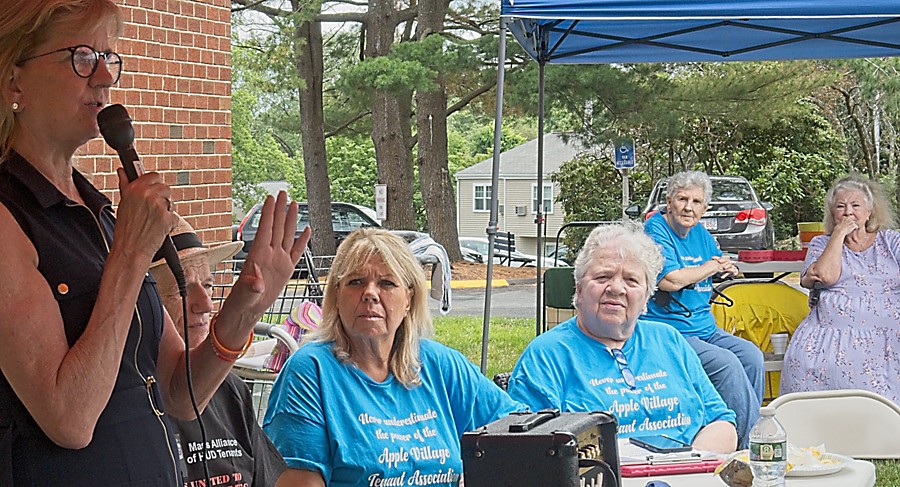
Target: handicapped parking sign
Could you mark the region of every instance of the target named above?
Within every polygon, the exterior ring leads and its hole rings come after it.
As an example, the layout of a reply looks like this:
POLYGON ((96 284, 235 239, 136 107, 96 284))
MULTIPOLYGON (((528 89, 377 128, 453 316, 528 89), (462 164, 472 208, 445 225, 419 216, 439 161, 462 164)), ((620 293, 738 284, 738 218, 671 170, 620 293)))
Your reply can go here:
POLYGON ((627 169, 634 168, 635 164, 634 149, 634 141, 631 139, 621 139, 615 143, 615 169, 627 169))

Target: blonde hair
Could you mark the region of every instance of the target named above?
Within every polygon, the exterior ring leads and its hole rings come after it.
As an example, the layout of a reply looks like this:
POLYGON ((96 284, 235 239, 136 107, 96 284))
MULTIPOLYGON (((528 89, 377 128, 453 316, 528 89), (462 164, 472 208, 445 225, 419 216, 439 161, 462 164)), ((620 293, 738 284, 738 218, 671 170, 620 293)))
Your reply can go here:
MULTIPOLYGON (((6 84, 12 79, 14 66, 29 55, 34 55, 33 50, 52 36, 61 33, 89 32, 104 27, 108 28, 111 36, 117 38, 122 30, 122 19, 120 11, 114 0, 6 0, 4 7, 0 12, 0 80, 6 84)), ((11 140, 17 129, 14 113, 11 107, 12 101, 6 98, 5 91, 0 90, 0 156, 7 154, 11 140)))
POLYGON ((869 218, 865 223, 866 232, 873 233, 883 229, 896 227, 895 216, 881 184, 862 175, 853 173, 843 177, 835 181, 826 196, 825 203, 823 225, 824 232, 830 235, 833 231, 835 224, 833 213, 834 206, 839 192, 848 191, 855 191, 862 194, 866 204, 871 213, 869 218))
MULTIPOLYGON (((575 261, 574 268, 575 281, 579 284, 593 261, 595 252, 602 248, 611 248, 617 250, 620 257, 630 255, 636 258, 645 277, 647 296, 647 300, 656 290, 657 277, 663 268, 664 260, 656 243, 645 233, 641 224, 632 220, 627 222, 598 226, 588 236, 575 261)), ((576 303, 578 292, 573 297, 573 305, 578 307, 580 303, 576 303)))
POLYGON ((333 353, 342 362, 351 364, 352 348, 353 344, 340 319, 338 308, 338 292, 346 277, 374 258, 378 257, 411 293, 410 308, 396 332, 389 362, 389 368, 398 381, 408 388, 422 384, 419 373, 421 367, 419 340, 433 335, 433 326, 427 303, 427 281, 422 267, 412 253, 403 239, 383 229, 361 228, 351 233, 339 247, 328 276, 324 295, 322 323, 309 339, 325 342, 334 342, 333 353))

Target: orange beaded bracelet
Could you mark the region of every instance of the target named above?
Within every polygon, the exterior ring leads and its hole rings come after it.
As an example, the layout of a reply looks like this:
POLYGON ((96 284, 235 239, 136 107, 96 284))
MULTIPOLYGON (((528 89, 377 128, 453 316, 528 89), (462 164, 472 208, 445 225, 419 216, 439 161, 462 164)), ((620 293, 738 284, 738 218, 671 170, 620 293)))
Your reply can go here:
POLYGON ((219 342, 216 336, 215 329, 215 325, 218 315, 216 314, 211 319, 209 327, 209 334, 211 338, 211 344, 216 355, 221 359, 228 362, 234 362, 244 356, 251 346, 253 339, 253 334, 251 333, 244 347, 240 350, 233 350, 226 347, 219 342))

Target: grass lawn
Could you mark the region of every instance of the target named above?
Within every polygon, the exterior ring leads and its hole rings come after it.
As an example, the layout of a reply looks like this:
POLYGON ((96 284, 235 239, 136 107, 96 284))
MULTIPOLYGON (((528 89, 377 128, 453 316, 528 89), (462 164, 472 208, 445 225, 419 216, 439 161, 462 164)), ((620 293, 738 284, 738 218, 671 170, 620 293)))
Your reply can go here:
POLYGON ((896 487, 900 486, 900 460, 872 460, 876 468, 876 487, 896 487))
MULTIPOLYGON (((490 342, 488 347, 487 376, 492 378, 496 373, 512 370, 520 354, 535 335, 535 323, 533 319, 500 318, 491 317, 490 342)), ((480 366, 483 319, 479 317, 435 317, 436 340, 458 350, 468 357, 476 366, 480 366)), ((900 460, 873 460, 876 467, 876 487, 900 487, 900 460)))
MULTIPOLYGON (((535 320, 526 318, 506 318, 492 317, 490 326, 487 367, 487 376, 492 377, 497 373, 512 370, 519 356, 535 334, 535 320)), ((479 317, 435 317, 436 340, 461 352, 473 363, 480 368, 483 320, 479 317)))

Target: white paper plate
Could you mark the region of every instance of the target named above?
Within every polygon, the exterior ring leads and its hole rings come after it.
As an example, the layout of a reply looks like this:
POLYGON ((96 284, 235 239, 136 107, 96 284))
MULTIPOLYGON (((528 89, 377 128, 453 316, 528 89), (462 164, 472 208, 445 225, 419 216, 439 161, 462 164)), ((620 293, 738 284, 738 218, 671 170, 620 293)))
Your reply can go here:
POLYGON ((843 469, 846 465, 853 461, 853 459, 843 455, 831 453, 824 453, 821 458, 830 460, 834 463, 829 464, 806 466, 796 466, 785 474, 789 477, 808 477, 826 475, 838 472, 843 469))

